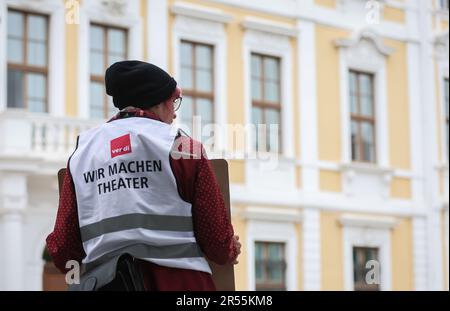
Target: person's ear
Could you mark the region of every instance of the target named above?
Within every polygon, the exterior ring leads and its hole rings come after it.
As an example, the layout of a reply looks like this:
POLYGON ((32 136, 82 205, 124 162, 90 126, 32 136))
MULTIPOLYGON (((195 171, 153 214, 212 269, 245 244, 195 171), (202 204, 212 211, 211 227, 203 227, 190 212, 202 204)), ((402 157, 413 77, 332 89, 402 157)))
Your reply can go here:
POLYGON ((164 108, 169 111, 173 108, 171 107, 173 104, 171 100, 167 100, 163 102, 164 108))

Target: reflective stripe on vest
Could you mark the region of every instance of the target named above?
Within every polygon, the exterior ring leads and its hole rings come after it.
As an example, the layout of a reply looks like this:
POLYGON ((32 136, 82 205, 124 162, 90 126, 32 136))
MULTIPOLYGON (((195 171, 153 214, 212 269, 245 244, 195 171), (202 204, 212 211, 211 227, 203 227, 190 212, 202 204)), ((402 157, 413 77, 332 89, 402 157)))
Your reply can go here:
POLYGON ((119 216, 108 218, 96 223, 89 224, 80 228, 82 241, 84 242, 107 233, 139 228, 152 230, 169 231, 183 231, 192 232, 193 230, 192 217, 159 215, 141 214, 128 214, 119 216))
POLYGON ((83 261, 87 266, 94 265, 115 254, 126 252, 136 257, 166 266, 196 270, 212 273, 197 243, 193 232, 192 207, 190 203, 183 201, 179 195, 175 178, 170 165, 170 154, 176 134, 172 127, 161 122, 145 118, 128 118, 111 122, 81 134, 79 138, 77 147, 69 162, 70 171, 74 182, 77 201, 81 236, 86 256, 83 261))

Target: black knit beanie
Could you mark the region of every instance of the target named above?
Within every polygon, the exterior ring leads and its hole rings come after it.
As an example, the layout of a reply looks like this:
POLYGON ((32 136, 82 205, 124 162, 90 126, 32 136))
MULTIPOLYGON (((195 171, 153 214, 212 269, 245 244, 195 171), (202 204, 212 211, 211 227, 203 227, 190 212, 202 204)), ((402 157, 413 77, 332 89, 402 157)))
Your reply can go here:
POLYGON ((113 97, 114 106, 121 110, 128 106, 133 106, 139 108, 148 108, 157 105, 166 100, 170 97, 176 88, 177 83, 170 75, 160 68, 152 64, 139 61, 123 61, 115 63, 108 68, 105 75, 106 93, 113 97))

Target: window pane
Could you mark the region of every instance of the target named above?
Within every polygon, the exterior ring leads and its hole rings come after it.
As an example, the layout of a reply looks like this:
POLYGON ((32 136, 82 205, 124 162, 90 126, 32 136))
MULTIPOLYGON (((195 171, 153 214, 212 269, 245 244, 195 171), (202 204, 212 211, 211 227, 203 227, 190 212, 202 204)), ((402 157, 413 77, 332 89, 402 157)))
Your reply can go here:
POLYGON ((359 126, 357 122, 353 121, 352 120, 351 127, 351 140, 352 156, 352 160, 354 161, 358 161, 356 160, 360 159, 360 149, 358 144, 359 130, 359 126))
POLYGON ((91 26, 90 29, 90 49, 93 50, 103 51, 104 49, 104 33, 102 28, 97 26, 91 26))
POLYGON ((107 118, 111 118, 113 116, 117 113, 118 113, 118 109, 114 106, 113 102, 113 98, 111 96, 107 95, 106 94, 108 104, 107 107, 107 118))
POLYGON ((271 264, 269 267, 269 273, 268 277, 270 282, 277 283, 281 283, 283 279, 283 268, 281 262, 280 262, 276 264, 271 264))
POLYGON ((255 100, 260 100, 262 99, 261 88, 261 83, 259 79, 252 78, 252 99, 255 100))
POLYGON ((107 67, 108 67, 113 64, 117 62, 125 60, 123 56, 115 55, 109 55, 108 58, 108 62, 107 67))
POLYGON ((24 102, 23 97, 24 99, 23 88, 23 75, 20 71, 8 70, 7 79, 7 107, 14 108, 24 108, 24 102))
POLYGON ((265 79, 268 79, 274 81, 278 81, 279 79, 279 64, 277 59, 273 58, 265 58, 264 61, 264 71, 265 79))
POLYGON ((46 18, 42 16, 30 15, 29 14, 27 28, 28 34, 28 38, 31 39, 35 40, 44 41, 47 39, 47 22, 46 18))
POLYGON ((29 99, 27 102, 28 109, 30 112, 34 112, 41 113, 45 112, 45 102, 41 100, 33 100, 29 99))
POLYGON ((46 95, 46 78, 44 75, 40 74, 29 73, 26 75, 27 95, 28 98, 37 99, 41 99, 41 100, 45 99, 46 95))
POLYGON ((210 71, 202 70, 196 70, 196 90, 204 92, 211 92, 212 90, 212 76, 210 71))
POLYGON ((263 260, 263 245, 264 244, 256 242, 258 243, 255 243, 255 259, 258 260, 263 260))
POLYGON ((181 119, 181 123, 183 123, 189 127, 190 129, 192 126, 193 106, 193 102, 191 97, 185 96, 184 95, 182 103, 178 112, 177 113, 181 119))
POLYGON ((357 97, 354 95, 350 95, 350 105, 351 113, 354 114, 358 114, 358 109, 357 104, 358 106, 357 97))
POLYGON ((265 110, 266 114, 267 134, 266 133, 267 141, 267 150, 273 152, 278 152, 280 148, 279 134, 281 129, 280 128, 280 114, 278 110, 272 109, 267 109, 265 110), (277 130, 271 127, 270 125, 274 125, 275 124, 279 125, 277 130))
POLYGON ((20 39, 8 39, 7 55, 8 59, 9 62, 18 63, 23 63, 23 54, 24 48, 23 41, 20 39))
POLYGON ((125 53, 125 48, 126 44, 125 39, 125 31, 116 29, 109 29, 108 32, 108 46, 109 52, 111 52, 124 55, 125 53))
POLYGON ((363 95, 360 99, 361 107, 360 106, 361 111, 361 115, 369 117, 373 117, 373 108, 372 97, 363 95))
POLYGON ((183 65, 191 67, 192 65, 192 44, 184 42, 182 42, 181 47, 180 58, 181 56, 181 65, 183 65))
POLYGON ((282 258, 282 246, 281 244, 271 243, 269 244, 268 245, 268 254, 269 260, 276 261, 280 261, 282 258))
POLYGON ((192 72, 191 68, 189 67, 182 67, 181 70, 181 84, 183 88, 188 89, 193 89, 192 72))
POLYGON ((364 122, 361 124, 362 140, 364 152, 363 159, 365 161, 371 162, 374 162, 375 158, 374 141, 374 131, 372 123, 364 122))
POLYGON ((90 114, 92 118, 104 118, 103 103, 104 97, 103 84, 95 82, 91 82, 90 87, 90 114))
POLYGON ((265 82, 264 89, 264 96, 265 100, 272 102, 279 102, 279 86, 278 82, 265 82))
POLYGON ((196 111, 198 116, 201 116, 202 125, 208 124, 213 122, 212 107, 212 102, 208 99, 197 99, 196 102, 197 107, 196 111))
POLYGON ((258 125, 263 123, 263 118, 262 109, 257 107, 253 107, 252 110, 252 120, 253 124, 258 125))
POLYGON ((212 48, 208 46, 202 46, 200 45, 196 47, 196 66, 197 68, 210 69, 212 68, 212 48))
POLYGON ((264 280, 264 267, 262 262, 256 261, 255 264, 255 278, 257 282, 260 282, 264 280))
POLYGON ((255 77, 260 77, 261 75, 261 57, 260 57, 256 55, 252 55, 251 58, 251 68, 252 76, 255 77))
POLYGON ((363 95, 372 96, 372 80, 370 75, 364 74, 360 74, 359 76, 359 80, 360 94, 363 95))
POLYGON ((47 56, 46 54, 47 52, 45 43, 40 43, 28 42, 28 49, 27 56, 28 64, 36 66, 42 66, 40 67, 46 66, 47 60, 47 56))
MULTIPOLYGON (((252 132, 253 139, 252 139, 255 150, 258 150, 259 145, 259 141, 263 139, 262 135, 265 135, 259 127, 259 125, 263 123, 263 113, 262 109, 257 107, 253 107, 252 110, 252 121, 255 126, 253 133, 252 132)), ((264 148, 265 150, 265 146, 261 146, 264 148)))
POLYGON ((96 52, 91 52, 90 55, 90 64, 91 74, 94 75, 98 75, 103 76, 104 72, 104 54, 103 54, 96 52))
POLYGON ((24 29, 23 30, 24 20, 24 15, 21 13, 12 11, 8 11, 7 22, 7 30, 8 36, 20 37, 21 38, 23 37, 24 29))
POLYGON ((366 265, 370 260, 378 260, 378 248, 358 247, 353 247, 353 269, 354 289, 358 291, 363 290, 365 291, 370 290, 379 290, 379 284, 368 284, 366 281, 366 276, 369 271, 366 265))
POLYGON ((350 72, 349 77, 349 90, 350 94, 356 94, 357 92, 357 83, 356 74, 354 72, 350 72))

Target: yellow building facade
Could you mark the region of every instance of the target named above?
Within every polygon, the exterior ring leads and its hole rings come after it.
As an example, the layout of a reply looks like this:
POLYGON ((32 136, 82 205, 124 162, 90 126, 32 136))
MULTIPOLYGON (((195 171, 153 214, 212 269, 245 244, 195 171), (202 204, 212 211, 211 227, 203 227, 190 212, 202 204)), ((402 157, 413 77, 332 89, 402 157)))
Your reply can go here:
POLYGON ((103 121, 93 116, 93 101, 103 96, 95 93, 97 55, 104 54, 105 63, 122 58, 145 60, 165 68, 179 81, 194 112, 182 110, 178 119, 195 117, 197 111, 219 127, 214 147, 208 148, 210 157, 226 158, 229 162, 232 223, 244 247, 235 271, 237 290, 279 289, 290 290, 448 290, 448 218, 448 52, 448 1, 397 0, 375 1, 345 0, 145 0, 122 1, 4 0, 0 4, 0 126, 6 136, 0 151, 0 226, 4 233, 0 238, 0 281, 0 289, 41 289, 43 239, 51 231, 56 212, 55 171, 64 165, 77 133, 103 121), (26 14, 45 16, 47 25, 46 50, 48 62, 44 65, 47 91, 43 111, 31 112, 32 103, 22 106, 12 105, 12 70, 30 70, 26 60, 21 68, 13 58, 15 35, 8 29, 10 13, 27 21, 26 14), (236 127, 256 123, 255 119, 278 124, 279 151, 267 150, 253 154, 253 135, 245 130, 240 138, 236 127), (105 40, 101 53, 95 49, 97 35, 105 40), (12 236, 19 242, 14 246, 7 238, 12 236))

